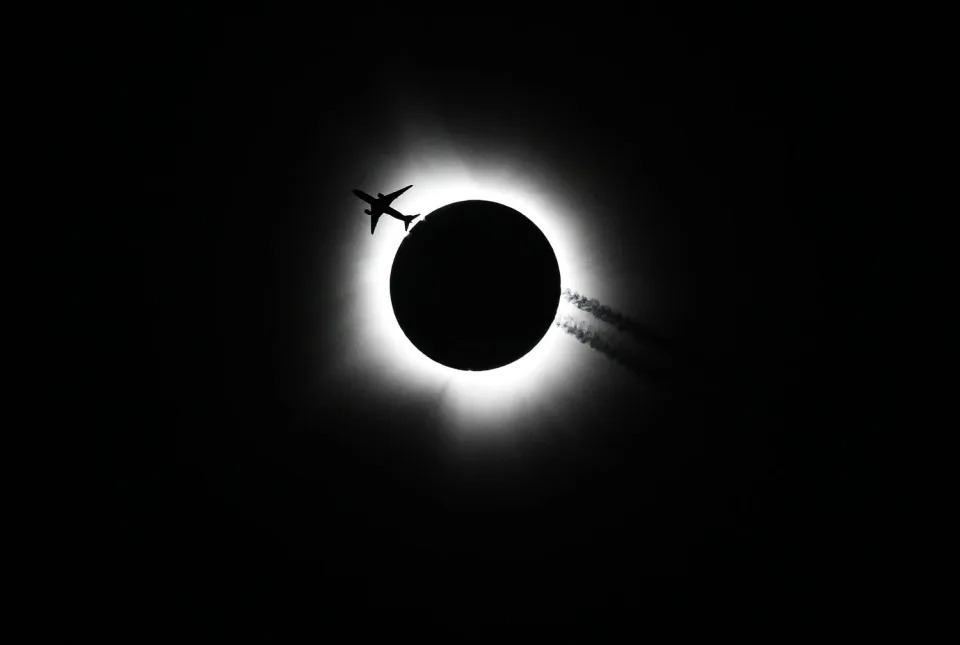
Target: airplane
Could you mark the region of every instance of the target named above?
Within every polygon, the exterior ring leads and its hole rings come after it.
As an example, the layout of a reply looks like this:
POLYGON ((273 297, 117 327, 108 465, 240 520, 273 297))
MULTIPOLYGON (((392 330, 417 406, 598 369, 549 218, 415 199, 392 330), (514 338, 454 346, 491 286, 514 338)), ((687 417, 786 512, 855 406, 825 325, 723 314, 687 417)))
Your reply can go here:
POLYGON ((419 214, 410 216, 404 215, 395 209, 390 205, 396 198, 413 186, 411 185, 386 195, 379 192, 375 198, 357 189, 351 191, 359 198, 367 202, 371 205, 371 209, 365 209, 364 212, 371 216, 371 234, 373 234, 380 216, 385 213, 390 215, 395 218, 403 221, 405 226, 405 231, 408 230, 409 224, 414 220, 420 216, 419 214))

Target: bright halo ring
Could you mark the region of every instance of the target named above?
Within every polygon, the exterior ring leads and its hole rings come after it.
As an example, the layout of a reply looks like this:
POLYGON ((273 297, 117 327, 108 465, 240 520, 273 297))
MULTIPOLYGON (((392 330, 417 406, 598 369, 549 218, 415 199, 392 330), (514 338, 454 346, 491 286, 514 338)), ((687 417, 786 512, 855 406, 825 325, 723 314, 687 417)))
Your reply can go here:
MULTIPOLYGON (((476 372, 458 370, 439 364, 420 352, 404 334, 393 312, 389 280, 394 257, 405 233, 400 223, 384 217, 375 234, 351 246, 350 269, 351 292, 355 295, 345 331, 352 332, 354 367, 377 378, 386 396, 397 395, 429 397, 438 401, 447 427, 458 429, 491 429, 514 424, 522 415, 547 406, 548 395, 564 376, 579 347, 552 325, 537 345, 518 360, 499 368, 476 372)), ((574 273, 585 269, 573 245, 581 225, 566 206, 568 195, 532 170, 531 165, 505 162, 467 166, 456 154, 439 152, 434 148, 422 156, 411 154, 408 161, 388 160, 391 170, 376 179, 377 185, 356 186, 385 194, 409 184, 414 186, 394 203, 394 207, 406 214, 427 214, 447 204, 467 200, 483 200, 496 202, 519 211, 540 229, 556 253, 562 288, 574 273)), ((510 313, 497 311, 494 303, 485 309, 479 294, 478 315, 486 315, 508 326, 510 313)), ((370 229, 367 221, 360 217, 357 223, 357 235, 370 229)), ((579 288, 590 288, 579 279, 579 288)))

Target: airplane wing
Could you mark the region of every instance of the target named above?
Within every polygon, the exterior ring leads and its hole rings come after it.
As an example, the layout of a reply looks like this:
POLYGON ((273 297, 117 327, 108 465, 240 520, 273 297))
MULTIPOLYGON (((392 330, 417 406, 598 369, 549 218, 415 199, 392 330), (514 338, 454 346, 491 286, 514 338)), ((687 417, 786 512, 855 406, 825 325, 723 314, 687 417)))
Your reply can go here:
POLYGON ((376 213, 378 214, 372 214, 371 217, 371 234, 373 234, 377 224, 381 215, 381 213, 376 213))
POLYGON ((386 203, 384 204, 389 204, 398 197, 413 186, 411 185, 406 187, 385 196, 381 199, 386 203))

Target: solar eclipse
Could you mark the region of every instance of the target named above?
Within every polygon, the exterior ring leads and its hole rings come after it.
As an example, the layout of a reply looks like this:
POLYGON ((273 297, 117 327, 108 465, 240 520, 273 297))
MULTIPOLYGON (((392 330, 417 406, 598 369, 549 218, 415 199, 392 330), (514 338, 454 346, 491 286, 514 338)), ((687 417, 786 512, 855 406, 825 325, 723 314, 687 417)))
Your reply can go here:
POLYGON ((528 219, 515 209, 491 201, 467 200, 441 207, 426 217, 401 243, 392 267, 390 283, 393 310, 404 333, 419 350, 438 363, 461 370, 477 371, 493 369, 512 363, 526 354, 539 342, 551 325, 559 303, 560 275, 557 259, 544 234, 528 219), (498 310, 506 313, 506 320, 492 319, 478 310, 477 294, 491 294, 498 310))

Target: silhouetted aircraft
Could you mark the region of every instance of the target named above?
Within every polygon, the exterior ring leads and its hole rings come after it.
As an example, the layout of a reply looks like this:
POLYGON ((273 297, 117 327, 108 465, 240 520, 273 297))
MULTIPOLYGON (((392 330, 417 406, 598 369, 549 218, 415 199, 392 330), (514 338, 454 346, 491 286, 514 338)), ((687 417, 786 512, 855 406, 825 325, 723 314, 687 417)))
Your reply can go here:
POLYGON ((410 185, 386 196, 379 192, 375 198, 355 188, 352 192, 357 196, 371 205, 371 209, 365 209, 364 212, 371 216, 371 234, 373 234, 380 216, 385 213, 390 215, 395 218, 403 221, 405 225, 405 230, 408 230, 409 224, 420 215, 406 216, 390 206, 393 201, 413 186, 410 185))

